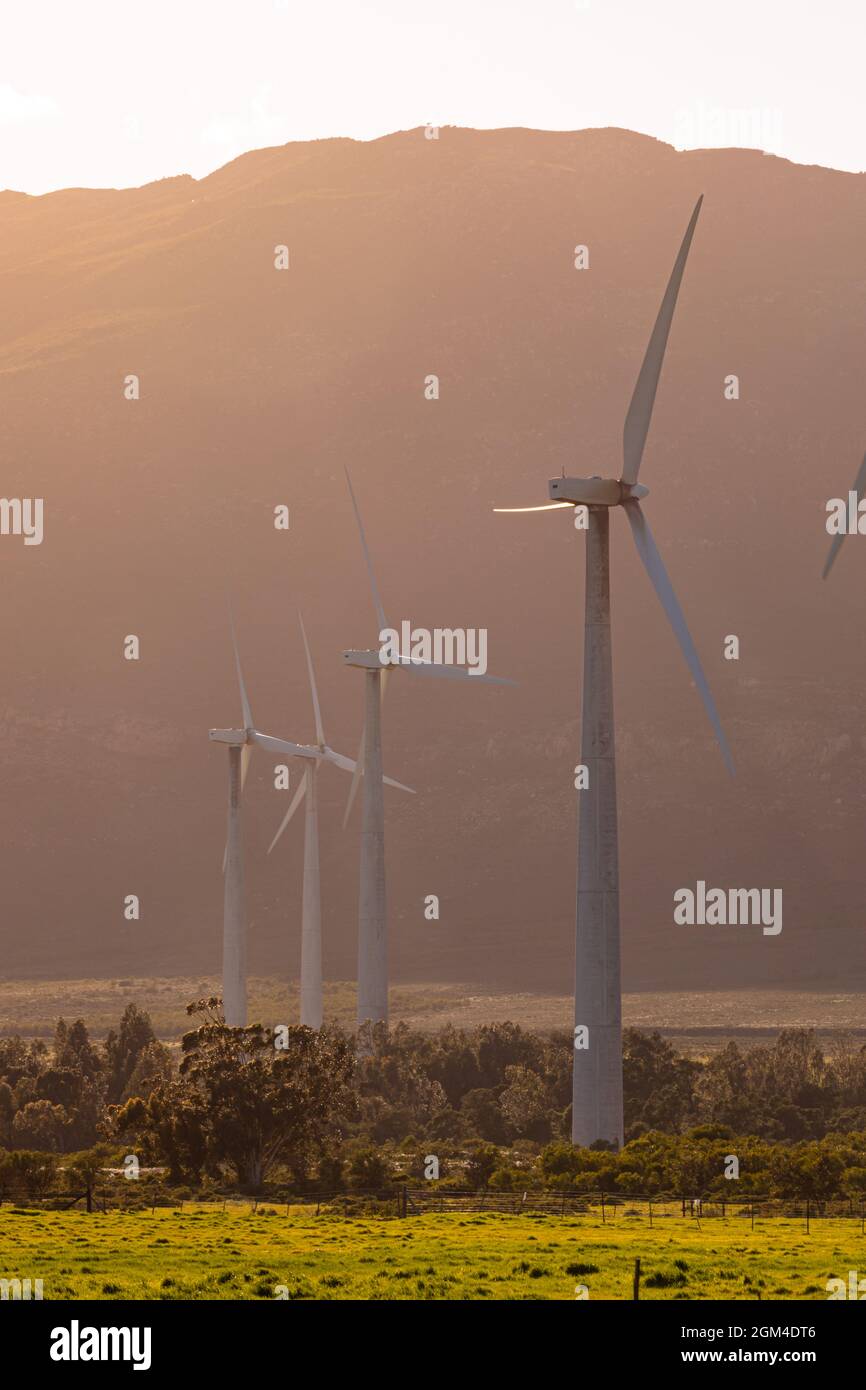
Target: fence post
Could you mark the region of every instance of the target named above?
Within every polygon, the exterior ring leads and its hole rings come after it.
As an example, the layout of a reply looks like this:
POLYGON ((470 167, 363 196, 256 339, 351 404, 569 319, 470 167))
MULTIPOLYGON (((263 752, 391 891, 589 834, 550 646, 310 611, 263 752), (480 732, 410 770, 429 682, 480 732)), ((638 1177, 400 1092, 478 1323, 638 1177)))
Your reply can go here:
POLYGON ((639 1288, 640 1284, 641 1266, 640 1257, 636 1257, 635 1262, 633 1281, 633 1300, 638 1302, 640 1295, 639 1288))
POLYGON ((651 1229, 653 1224, 652 1219, 652 1202, 650 1198, 648 1202, 649 1222, 651 1229))
POLYGON ((754 1230, 754 1202, 750 1202, 751 1229, 754 1230))
POLYGON ((601 1197, 601 1203, 602 1219, 604 1225, 605 1223, 605 1195, 602 1190, 601 1197))
POLYGON ((806 1202, 806 1233, 809 1234, 810 1232, 810 1201, 807 1197, 806 1202))

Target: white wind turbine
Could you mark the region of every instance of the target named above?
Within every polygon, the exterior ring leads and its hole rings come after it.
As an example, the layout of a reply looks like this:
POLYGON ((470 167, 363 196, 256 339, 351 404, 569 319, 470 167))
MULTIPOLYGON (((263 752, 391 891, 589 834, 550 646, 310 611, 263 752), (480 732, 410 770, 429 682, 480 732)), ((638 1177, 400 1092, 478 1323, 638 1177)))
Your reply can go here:
MULTIPOLYGON (((312 659, 303 620, 299 612, 299 619, 306 657, 316 728, 316 742, 314 746, 300 745, 296 756, 304 762, 304 772, 296 792, 268 849, 268 854, 273 850, 303 799, 306 797, 301 947, 301 1024, 317 1030, 322 1026, 323 1013, 321 902, 318 820, 318 775, 321 764, 327 762, 349 773, 355 773, 356 761, 334 751, 326 742, 312 659)), ((387 784, 409 792, 413 790, 389 778, 383 778, 387 784)))
POLYGON ((625 512, 638 553, 665 612, 702 699, 729 771, 733 774, 733 762, 706 679, 680 607, 639 502, 649 492, 637 480, 677 296, 701 205, 699 198, 685 234, 647 348, 625 421, 621 478, 563 477, 549 481, 550 503, 537 507, 495 509, 505 511, 537 511, 584 506, 588 512, 586 563, 581 763, 588 768, 589 784, 581 793, 579 813, 572 1141, 587 1147, 600 1140, 618 1147, 623 1143, 623 1112, 618 849, 609 574, 609 509, 620 506, 625 512))
POLYGON ((228 832, 224 860, 223 1000, 224 1019, 229 1027, 244 1027, 247 1019, 247 954, 241 813, 244 788, 253 744, 290 756, 317 755, 317 750, 262 734, 255 727, 241 667, 233 621, 231 632, 244 723, 242 728, 209 730, 209 739, 228 746, 229 756, 228 832))
MULTIPOLYGON (((384 658, 378 649, 344 651, 345 664, 365 671, 365 720, 358 757, 343 824, 349 817, 360 776, 364 779, 360 863, 357 1021, 388 1022, 388 1002, 387 924, 381 724, 381 702, 390 670, 404 670, 417 675, 448 678, 475 683, 514 684, 511 680, 471 672, 464 667, 422 661, 402 653, 395 658, 384 658)), ((376 582, 361 516, 347 469, 346 476, 368 573, 379 629, 379 643, 384 642, 388 626, 376 582)))

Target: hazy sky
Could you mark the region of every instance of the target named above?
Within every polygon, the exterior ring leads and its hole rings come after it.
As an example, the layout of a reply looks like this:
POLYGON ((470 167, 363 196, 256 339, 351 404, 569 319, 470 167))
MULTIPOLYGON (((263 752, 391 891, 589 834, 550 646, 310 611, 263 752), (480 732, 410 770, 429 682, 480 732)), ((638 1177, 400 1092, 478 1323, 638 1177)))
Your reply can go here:
POLYGON ((0 187, 37 193, 64 186, 132 186, 175 173, 205 174, 249 148, 339 134, 365 139, 424 124, 569 129, 612 124, 658 136, 680 147, 743 145, 766 148, 797 161, 859 171, 866 168, 863 67, 866 44, 866 4, 861 0, 654 0, 357 0, 149 0, 142 5, 96 0, 1 0, 3 21, 0 43, 0 187))

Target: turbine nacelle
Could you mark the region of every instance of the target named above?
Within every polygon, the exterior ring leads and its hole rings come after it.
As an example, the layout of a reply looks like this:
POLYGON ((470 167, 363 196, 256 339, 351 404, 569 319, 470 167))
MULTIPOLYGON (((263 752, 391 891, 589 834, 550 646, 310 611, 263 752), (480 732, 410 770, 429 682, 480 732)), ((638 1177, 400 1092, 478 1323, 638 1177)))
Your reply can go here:
POLYGON ((386 669, 392 664, 382 660, 379 650, 358 650, 352 649, 342 652, 343 658, 346 665, 369 670, 386 669))
POLYGON ((211 729, 208 736, 211 740, 231 746, 243 746, 251 741, 251 731, 244 729, 211 729))
POLYGON ((579 505, 610 507, 620 505, 628 499, 645 497, 649 490, 640 484, 629 484, 613 479, 606 479, 596 476, 588 478, 564 477, 549 480, 548 487, 551 500, 579 505))

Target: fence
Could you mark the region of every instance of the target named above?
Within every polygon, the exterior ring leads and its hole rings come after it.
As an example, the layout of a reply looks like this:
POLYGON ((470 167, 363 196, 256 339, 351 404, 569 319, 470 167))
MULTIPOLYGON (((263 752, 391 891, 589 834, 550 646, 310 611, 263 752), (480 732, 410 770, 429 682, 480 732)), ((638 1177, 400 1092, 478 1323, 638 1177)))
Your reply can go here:
MULTIPOLYGON (((288 1215, 293 1207, 315 1208, 315 1214, 355 1210, 362 1206, 384 1215, 409 1218, 430 1213, 478 1213, 531 1214, 585 1219, 603 1224, 640 1222, 651 1227, 676 1219, 697 1223, 733 1220, 754 1226, 757 1221, 773 1218, 802 1220, 807 1234, 814 1223, 824 1219, 843 1219, 858 1223, 866 1235, 866 1204, 858 1199, 773 1198, 757 1195, 731 1199, 713 1195, 688 1197, 672 1194, 615 1194, 599 1192, 530 1190, 514 1192, 399 1186, 387 1188, 320 1193, 288 1193, 254 1196, 223 1192, 179 1197, 172 1189, 124 1182, 92 1190, 90 1206, 96 1214, 122 1210, 205 1208, 221 1209, 247 1207, 252 1215, 261 1210, 288 1215)), ((67 1192, 32 1194, 10 1191, 0 1195, 0 1208, 12 1204, 55 1210, 87 1205, 87 1192, 67 1192)))

